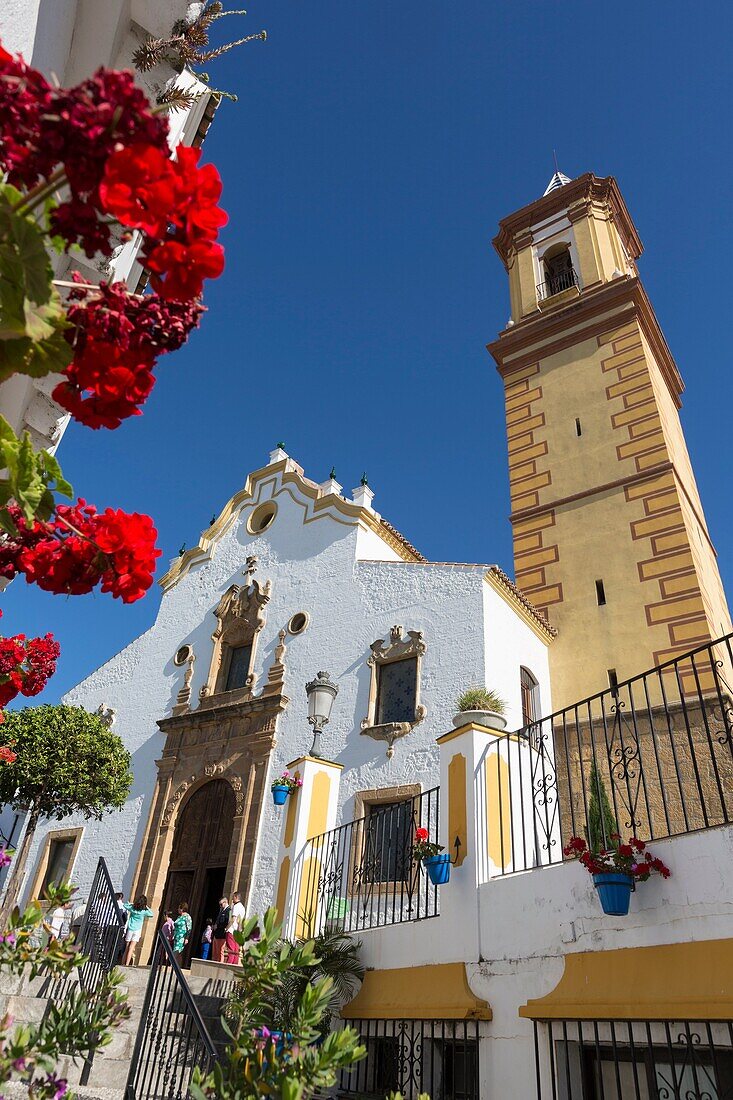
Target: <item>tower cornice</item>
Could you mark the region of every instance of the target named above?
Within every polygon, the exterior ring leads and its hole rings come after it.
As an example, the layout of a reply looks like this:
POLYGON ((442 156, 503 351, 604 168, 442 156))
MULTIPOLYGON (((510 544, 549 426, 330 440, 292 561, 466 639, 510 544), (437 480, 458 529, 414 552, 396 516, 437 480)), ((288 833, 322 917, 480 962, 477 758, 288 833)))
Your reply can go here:
POLYGON ((597 177, 592 173, 586 173, 569 183, 548 193, 500 221, 499 232, 492 242, 504 265, 508 267, 511 255, 516 245, 518 235, 529 232, 530 228, 560 212, 574 208, 574 217, 580 216, 580 211, 592 204, 607 204, 630 256, 635 260, 643 253, 643 246, 614 177, 597 177))
POLYGON ((655 357, 676 406, 680 407, 684 383, 644 288, 636 276, 625 276, 596 288, 585 291, 569 305, 548 313, 536 313, 502 332, 487 348, 496 361, 499 373, 504 377, 530 364, 582 341, 601 335, 630 320, 637 319, 655 357))

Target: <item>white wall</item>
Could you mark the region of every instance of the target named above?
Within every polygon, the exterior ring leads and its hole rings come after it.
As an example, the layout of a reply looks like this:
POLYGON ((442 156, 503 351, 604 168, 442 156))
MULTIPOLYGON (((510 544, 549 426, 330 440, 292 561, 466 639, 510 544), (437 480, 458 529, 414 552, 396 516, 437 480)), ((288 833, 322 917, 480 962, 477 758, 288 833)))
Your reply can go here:
MULTIPOLYGON (((627 918, 603 915, 590 876, 578 863, 567 863, 492 880, 478 890, 477 906, 480 934, 478 959, 468 959, 461 945, 470 939, 475 912, 467 908, 463 926, 455 918, 455 907, 449 928, 440 917, 413 924, 368 931, 360 935, 364 965, 378 969, 466 960, 471 989, 491 1004, 494 1019, 482 1027, 482 1095, 528 1097, 535 1096, 533 1023, 518 1016, 518 1009, 530 999, 541 998, 554 989, 563 974, 563 958, 566 954, 729 937, 733 915, 733 891, 729 882, 733 855, 733 826, 657 841, 649 846, 673 872, 667 881, 656 876, 636 888, 627 918)), ((451 882, 440 893, 452 889, 451 882)))

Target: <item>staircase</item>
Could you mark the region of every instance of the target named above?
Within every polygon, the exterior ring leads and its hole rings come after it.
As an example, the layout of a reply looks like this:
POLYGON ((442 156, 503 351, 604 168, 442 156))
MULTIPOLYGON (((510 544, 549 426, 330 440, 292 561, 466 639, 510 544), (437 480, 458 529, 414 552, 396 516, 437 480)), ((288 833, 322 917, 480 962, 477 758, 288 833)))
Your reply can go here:
MULTIPOLYGON (((131 1011, 130 1017, 113 1031, 111 1042, 95 1054, 87 1086, 78 1086, 83 1064, 75 1065, 71 1058, 62 1058, 57 1069, 59 1076, 65 1077, 78 1095, 88 1100, 122 1100, 142 1014, 150 967, 122 968, 123 979, 122 990, 126 993, 131 1011)), ((221 1007, 228 991, 231 969, 198 961, 193 962, 193 970, 185 972, 185 978, 219 1054, 225 1045, 225 1036, 220 1024, 221 1007)), ((40 977, 32 980, 25 976, 0 975, 0 1014, 11 1013, 15 1026, 23 1023, 36 1024, 42 1020, 54 992, 58 997, 58 987, 51 991, 49 980, 40 977)), ((14 1098, 28 1095, 22 1085, 4 1086, 3 1095, 14 1098)))

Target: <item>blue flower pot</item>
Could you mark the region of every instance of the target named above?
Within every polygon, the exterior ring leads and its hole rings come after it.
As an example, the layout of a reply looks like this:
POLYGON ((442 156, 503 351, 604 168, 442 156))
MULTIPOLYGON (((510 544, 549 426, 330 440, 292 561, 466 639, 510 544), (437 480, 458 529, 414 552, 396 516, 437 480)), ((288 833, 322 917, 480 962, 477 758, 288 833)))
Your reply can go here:
POLYGON ((450 858, 450 853, 444 852, 423 859, 423 865, 426 870, 431 883, 436 886, 448 883, 450 876, 451 865, 450 858))
POLYGON ((594 874, 593 879, 594 885, 598 893, 602 908, 606 915, 623 916, 628 914, 633 881, 632 877, 621 873, 610 873, 594 874))
POLYGON ((289 786, 282 784, 278 784, 271 787, 272 791, 273 801, 276 806, 283 806, 287 800, 290 790, 289 786))

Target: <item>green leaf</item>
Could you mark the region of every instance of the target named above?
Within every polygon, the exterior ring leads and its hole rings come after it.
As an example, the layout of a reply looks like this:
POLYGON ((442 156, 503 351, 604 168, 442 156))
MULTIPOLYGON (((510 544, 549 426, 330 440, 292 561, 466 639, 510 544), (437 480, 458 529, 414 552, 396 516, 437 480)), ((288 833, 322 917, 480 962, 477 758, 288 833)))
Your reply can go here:
POLYGON ((42 377, 49 373, 61 373, 73 358, 73 350, 60 331, 56 330, 50 338, 35 342, 31 338, 9 339, 0 339, 0 383, 16 373, 21 373, 34 377, 42 377))
POLYGON ((46 451, 34 451, 29 433, 25 431, 22 438, 18 439, 7 421, 0 415, 0 465, 6 468, 8 476, 0 481, 0 527, 12 534, 17 534, 16 527, 4 507, 13 499, 20 507, 27 522, 32 522, 34 517, 45 521, 52 515, 56 505, 53 494, 57 493, 69 499, 73 498, 73 488, 63 476, 58 460, 46 451))

